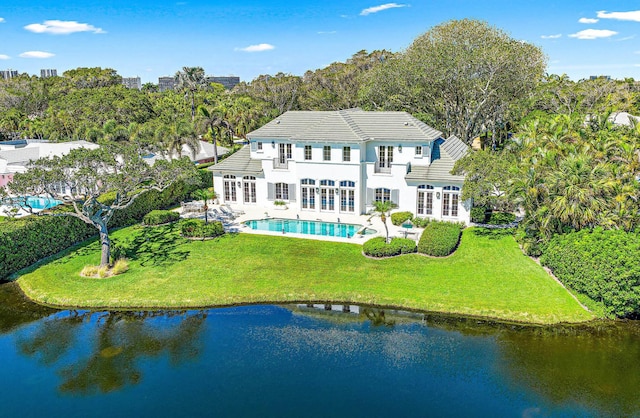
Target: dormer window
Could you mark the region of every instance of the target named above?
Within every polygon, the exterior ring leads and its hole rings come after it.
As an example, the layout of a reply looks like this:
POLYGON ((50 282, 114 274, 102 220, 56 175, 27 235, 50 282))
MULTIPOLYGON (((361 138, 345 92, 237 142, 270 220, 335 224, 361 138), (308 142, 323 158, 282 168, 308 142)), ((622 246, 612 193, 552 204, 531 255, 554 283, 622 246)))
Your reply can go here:
POLYGON ((423 155, 423 147, 421 146, 416 146, 415 149, 415 157, 421 158, 423 155))

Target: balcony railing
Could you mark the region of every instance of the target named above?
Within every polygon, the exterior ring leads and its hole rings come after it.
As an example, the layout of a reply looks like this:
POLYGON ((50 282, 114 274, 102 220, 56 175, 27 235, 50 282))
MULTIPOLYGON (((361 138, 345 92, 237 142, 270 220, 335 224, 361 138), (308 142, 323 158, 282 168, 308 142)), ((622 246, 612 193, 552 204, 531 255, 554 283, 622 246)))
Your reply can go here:
POLYGON ((273 161, 273 169, 288 169, 288 160, 284 160, 283 162, 280 158, 274 158, 273 161))

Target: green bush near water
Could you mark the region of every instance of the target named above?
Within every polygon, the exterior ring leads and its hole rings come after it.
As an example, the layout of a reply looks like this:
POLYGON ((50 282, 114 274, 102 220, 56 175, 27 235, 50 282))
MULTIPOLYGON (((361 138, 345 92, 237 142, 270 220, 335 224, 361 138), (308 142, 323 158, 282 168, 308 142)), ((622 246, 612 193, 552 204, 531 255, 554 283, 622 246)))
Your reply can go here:
POLYGON ((640 246, 640 234, 618 230, 603 230, 599 228, 592 230, 583 230, 554 237, 545 247, 540 260, 542 264, 550 268, 561 281, 572 289, 587 296, 591 299, 602 304, 608 314, 623 318, 627 317, 640 318, 640 246))
POLYGON ((455 250, 460 240, 462 225, 456 223, 432 221, 426 226, 420 238, 417 249, 419 253, 440 257, 448 256, 455 250))

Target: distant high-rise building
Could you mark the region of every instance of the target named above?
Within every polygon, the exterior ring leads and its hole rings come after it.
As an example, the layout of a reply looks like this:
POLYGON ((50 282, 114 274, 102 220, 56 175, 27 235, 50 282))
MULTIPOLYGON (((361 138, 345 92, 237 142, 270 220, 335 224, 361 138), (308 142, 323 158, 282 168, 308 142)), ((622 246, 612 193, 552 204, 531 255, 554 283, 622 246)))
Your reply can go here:
POLYGON ((40 77, 43 78, 56 77, 57 75, 57 69, 41 69, 40 72, 40 77))
POLYGON ((240 78, 236 76, 224 76, 220 77, 214 76, 207 76, 206 79, 208 83, 218 83, 222 85, 227 89, 231 89, 240 82, 240 78))
POLYGON ((123 77, 122 80, 122 84, 126 87, 130 89, 136 89, 140 90, 142 87, 141 81, 140 77, 123 77))
POLYGON ((601 78, 609 81, 610 79, 611 81, 611 76, 606 75, 602 75, 596 76, 597 75, 593 75, 588 78, 591 80, 596 80, 601 78))
POLYGON ((16 70, 9 69, 7 70, 0 70, 0 74, 1 74, 3 79, 7 80, 18 76, 18 71, 16 70))
POLYGON ((162 92, 166 90, 173 90, 175 86, 175 78, 171 76, 167 76, 163 77, 159 77, 158 82, 159 91, 162 92))

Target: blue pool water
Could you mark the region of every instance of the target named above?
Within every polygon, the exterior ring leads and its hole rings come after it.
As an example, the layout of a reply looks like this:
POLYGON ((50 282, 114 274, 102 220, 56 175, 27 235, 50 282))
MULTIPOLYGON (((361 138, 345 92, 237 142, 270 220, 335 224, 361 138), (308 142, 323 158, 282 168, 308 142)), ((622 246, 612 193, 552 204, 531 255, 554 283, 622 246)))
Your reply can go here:
MULTIPOLYGON (((31 196, 26 198, 26 203, 34 209, 42 210, 51 208, 58 205, 62 203, 62 201, 50 198, 44 197, 31 196)), ((21 198, 9 198, 2 203, 18 207, 21 202, 21 198)))
MULTIPOLYGON (((246 225, 255 230, 314 235, 340 237, 353 237, 363 226, 358 224, 336 223, 331 223, 318 221, 300 220, 273 218, 268 219, 252 220, 245 222, 246 225)), ((375 230, 369 229, 364 231, 365 235, 374 234, 375 230)))

